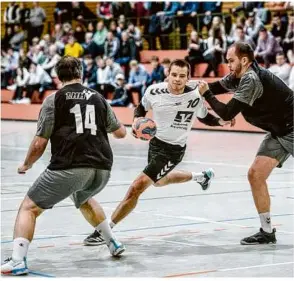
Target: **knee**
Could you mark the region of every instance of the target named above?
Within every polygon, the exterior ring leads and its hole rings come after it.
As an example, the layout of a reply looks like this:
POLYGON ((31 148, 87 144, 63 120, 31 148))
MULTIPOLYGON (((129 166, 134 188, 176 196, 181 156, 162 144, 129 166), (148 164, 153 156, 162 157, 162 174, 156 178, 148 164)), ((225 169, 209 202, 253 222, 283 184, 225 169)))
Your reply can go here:
POLYGON ((20 211, 25 211, 33 213, 36 217, 40 215, 43 211, 44 210, 40 208, 27 196, 26 196, 22 203, 20 207, 20 211))
POLYGON ((253 166, 249 169, 247 176, 250 183, 254 183, 258 181, 262 180, 261 173, 260 173, 258 168, 253 166))
POLYGON ((144 177, 140 177, 142 178, 139 178, 133 182, 126 197, 127 200, 137 200, 144 191, 148 185, 147 181, 144 177))

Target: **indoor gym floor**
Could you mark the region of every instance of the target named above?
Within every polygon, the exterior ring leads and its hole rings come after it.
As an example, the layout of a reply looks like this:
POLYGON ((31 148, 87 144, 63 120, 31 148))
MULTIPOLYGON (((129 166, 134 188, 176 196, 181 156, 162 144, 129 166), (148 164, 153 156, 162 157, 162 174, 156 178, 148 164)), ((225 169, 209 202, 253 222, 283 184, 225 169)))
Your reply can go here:
MULTIPOLYGON (((247 179, 247 170, 253 159, 264 134, 200 131, 191 131, 185 158, 178 168, 193 171, 200 171, 209 167, 215 168, 216 177, 209 190, 204 193, 198 184, 191 182, 160 188, 151 187, 143 195, 135 211, 115 228, 116 235, 125 243, 127 250, 120 259, 112 259, 106 246, 96 247, 87 247, 82 245, 82 240, 93 230, 68 199, 55 206, 53 210, 45 212, 38 220, 34 240, 29 249, 28 262, 31 272, 30 276, 65 277, 77 276, 92 277, 252 277, 293 277, 294 195, 293 158, 289 158, 282 169, 275 169, 268 181, 272 207, 272 221, 277 230, 277 245, 241 246, 239 240, 258 231, 260 224, 247 179)), ((18 208, 27 190, 48 164, 50 157, 50 148, 45 152, 43 156, 26 175, 19 175, 15 172, 24 159, 36 129, 36 122, 24 122, 2 121, 1 168, 1 260, 11 255, 13 227, 18 208)), ((114 153, 114 162, 111 180, 108 185, 96 198, 103 205, 108 217, 125 194, 131 182, 145 166, 147 159, 148 143, 135 139, 129 134, 126 139, 118 140, 110 137, 114 153)))

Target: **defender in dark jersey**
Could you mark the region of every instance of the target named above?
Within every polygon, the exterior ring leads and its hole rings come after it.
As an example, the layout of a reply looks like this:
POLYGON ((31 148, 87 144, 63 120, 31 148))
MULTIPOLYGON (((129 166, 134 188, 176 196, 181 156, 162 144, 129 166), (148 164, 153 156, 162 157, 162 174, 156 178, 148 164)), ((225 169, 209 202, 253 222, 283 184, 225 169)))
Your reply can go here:
POLYGON ((81 85, 82 69, 81 61, 72 57, 64 57, 56 64, 56 71, 59 78, 63 83, 63 87, 44 101, 39 116, 36 135, 32 142, 23 165, 18 168, 18 173, 23 174, 41 157, 46 148, 49 139, 50 139, 52 156, 49 166, 38 178, 29 190, 20 207, 15 225, 12 257, 6 260, 1 267, 1 274, 21 275, 28 273, 26 258, 29 244, 33 238, 36 219, 44 210, 52 208, 56 204, 70 196, 76 207, 80 209, 86 220, 94 227, 101 232, 108 245, 110 252, 113 256, 118 256, 124 251, 124 247, 114 236, 101 207, 92 197, 103 189, 108 182, 113 161, 113 157, 107 134, 112 133, 115 138, 123 138, 127 135, 125 128, 116 118, 114 113, 102 95, 81 85))
POLYGON ((236 43, 229 48, 227 55, 228 63, 231 73, 219 81, 208 85, 205 81, 201 81, 199 85, 199 90, 211 107, 219 116, 225 120, 229 120, 235 117, 238 113, 242 113, 247 122, 268 132, 260 146, 255 160, 249 170, 248 177, 250 183, 255 204, 260 217, 261 227, 259 232, 251 236, 241 240, 241 244, 246 245, 272 243, 276 243, 275 229, 272 230, 270 214, 270 199, 266 182, 267 179, 275 167, 281 167, 288 157, 293 154, 293 144, 294 140, 293 125, 293 92, 284 82, 267 70, 259 66, 254 59, 254 55, 253 51, 249 45, 245 43, 236 43), (217 100, 214 95, 220 94, 234 91, 234 95, 228 104, 224 104, 217 100))

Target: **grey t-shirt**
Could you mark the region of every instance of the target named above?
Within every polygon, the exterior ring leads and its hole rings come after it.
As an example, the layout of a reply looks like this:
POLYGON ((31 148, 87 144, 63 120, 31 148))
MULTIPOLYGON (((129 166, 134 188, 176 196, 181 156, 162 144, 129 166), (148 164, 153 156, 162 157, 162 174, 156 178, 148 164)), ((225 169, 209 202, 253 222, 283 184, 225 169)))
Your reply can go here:
POLYGON ((233 97, 241 102, 245 103, 251 106, 253 105, 254 101, 260 97, 263 93, 263 87, 261 82, 257 74, 250 68, 241 78, 239 83, 236 83, 236 79, 230 74, 226 76, 222 79, 219 81, 222 86, 229 91, 234 92, 234 96, 233 97))
MULTIPOLYGON (((39 136, 48 139, 51 137, 54 127, 55 115, 54 117, 55 94, 52 94, 45 99, 42 105, 38 120, 36 136, 39 136)), ((112 133, 120 128, 120 123, 117 119, 115 114, 112 109, 110 105, 107 102, 107 119, 106 130, 108 133, 112 133)))

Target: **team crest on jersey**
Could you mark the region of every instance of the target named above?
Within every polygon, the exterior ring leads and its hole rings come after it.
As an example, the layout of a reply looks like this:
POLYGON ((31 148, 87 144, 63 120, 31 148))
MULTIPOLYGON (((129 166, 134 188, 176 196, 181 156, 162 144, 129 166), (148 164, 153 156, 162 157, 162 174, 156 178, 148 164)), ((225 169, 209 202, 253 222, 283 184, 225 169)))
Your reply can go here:
POLYGON ((170 93, 169 92, 167 88, 163 88, 161 89, 157 88, 155 89, 151 89, 150 92, 151 95, 157 95, 170 93))
POLYGON ((90 97, 95 94, 95 92, 85 89, 81 92, 68 92, 66 93, 66 97, 67 101, 69 99, 84 99, 89 100, 90 97))

